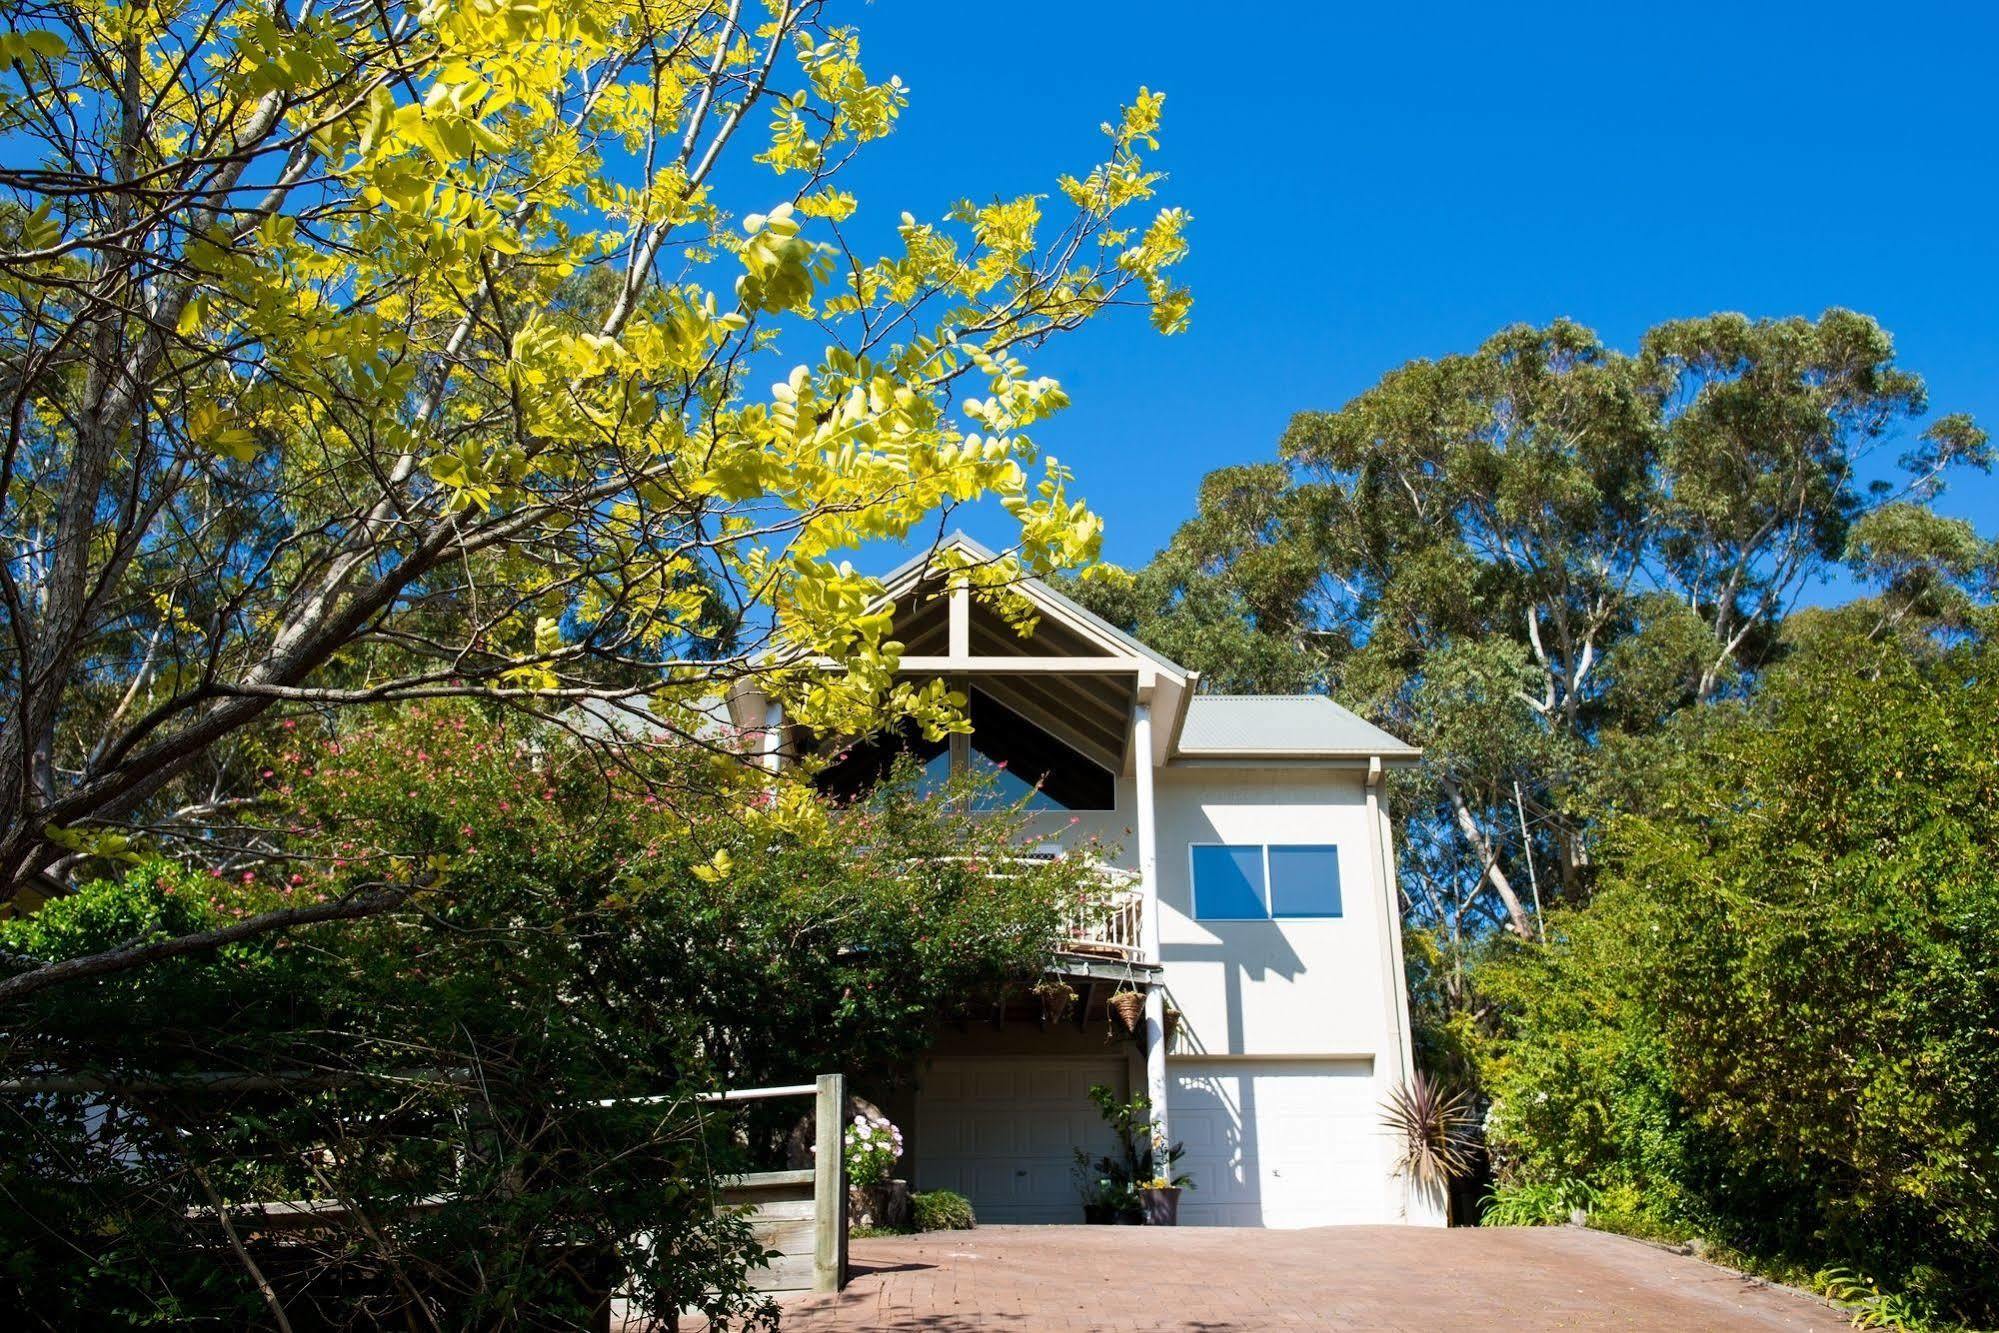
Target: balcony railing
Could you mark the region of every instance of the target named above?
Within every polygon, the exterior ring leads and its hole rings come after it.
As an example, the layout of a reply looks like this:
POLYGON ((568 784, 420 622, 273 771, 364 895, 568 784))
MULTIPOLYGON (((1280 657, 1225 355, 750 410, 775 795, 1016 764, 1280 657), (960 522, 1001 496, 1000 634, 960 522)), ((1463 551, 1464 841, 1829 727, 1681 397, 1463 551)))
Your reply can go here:
POLYGON ((1143 958, 1143 895, 1136 887, 1114 887, 1106 898, 1082 905, 1071 913, 1065 925, 1064 953, 1137 962, 1143 958))
MULTIPOLYGON (((1143 897, 1138 872, 1100 863, 1093 867, 1105 890, 1072 907, 1065 916, 1058 951, 1070 955, 1133 962, 1144 962, 1143 897)), ((1051 854, 1031 853, 989 864, 988 874, 1004 876, 1009 866, 1042 865, 1055 858, 1051 854)), ((946 861, 962 861, 970 858, 946 857, 946 861)))

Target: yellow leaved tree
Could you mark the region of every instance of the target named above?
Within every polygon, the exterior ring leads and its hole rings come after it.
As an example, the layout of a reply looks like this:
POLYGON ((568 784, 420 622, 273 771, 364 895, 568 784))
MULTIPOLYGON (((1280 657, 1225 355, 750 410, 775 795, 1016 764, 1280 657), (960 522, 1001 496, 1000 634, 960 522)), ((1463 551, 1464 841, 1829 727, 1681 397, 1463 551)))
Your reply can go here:
POLYGON ((22 0, 0 43, 0 402, 7 416, 0 468, 0 795, 3 892, 52 883, 96 842, 212 816, 243 789, 235 738, 295 711, 469 693, 555 710, 587 699, 644 702, 665 718, 755 672, 803 718, 834 730, 941 700, 896 684, 885 618, 867 612, 876 587, 841 558, 859 544, 928 534, 951 507, 996 499, 1019 525, 1006 562, 970 575, 994 595, 1009 577, 1090 559, 1100 526, 1030 435, 1066 398, 1027 358, 1049 338, 1119 306, 1142 307, 1163 333, 1185 323, 1190 299, 1170 275, 1185 249, 1182 212, 1151 205, 1160 96, 1143 90, 1106 130, 1103 160, 1033 196, 949 203, 932 219, 871 220, 839 174, 904 111, 906 88, 863 71, 858 34, 820 0, 273 0, 22 0))

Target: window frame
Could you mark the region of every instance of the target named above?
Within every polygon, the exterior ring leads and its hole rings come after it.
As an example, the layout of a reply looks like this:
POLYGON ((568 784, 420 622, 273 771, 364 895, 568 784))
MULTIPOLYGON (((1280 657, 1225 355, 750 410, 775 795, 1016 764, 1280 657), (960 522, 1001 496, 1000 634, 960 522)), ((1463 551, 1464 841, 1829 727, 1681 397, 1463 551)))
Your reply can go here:
MULTIPOLYGON (((1075 750, 1063 738, 984 691, 977 691, 988 705, 1012 716, 1018 723, 1038 731, 1073 754, 1077 762, 1088 766, 1108 778, 1109 805, 1078 807, 1064 805, 1050 797, 1051 804, 1040 809, 1030 805, 1024 812, 1030 820, 1069 816, 1074 821, 1094 816, 1109 819, 1126 812, 1123 774, 1075 750)), ((975 762, 974 733, 951 733, 938 753, 920 762, 919 770, 941 758, 945 759, 947 780, 969 776, 975 762)), ((1013 814, 1017 807, 1011 803, 985 805, 973 803, 958 812, 975 817, 1013 814)), ((916 738, 906 734, 899 739, 902 745, 912 745, 916 738)), ((999 763, 988 755, 977 754, 991 764, 999 763)), ((851 799, 862 799, 864 793, 858 792, 851 799)))
MULTIPOLYGON (((1057 804, 1049 808, 1037 809, 1030 807, 1024 812, 1029 819, 1068 816, 1083 818, 1091 816, 1113 816, 1124 810, 1122 774, 1076 751, 1076 759, 1109 776, 1111 800, 1109 806, 1078 808, 1057 804)), ((954 778, 970 773, 970 761, 976 732, 955 734, 951 738, 951 773, 954 778), (965 758, 963 768, 956 743, 962 734, 965 758)), ((988 705, 1011 714, 1022 723, 1041 731, 1073 751, 1062 738, 1033 720, 1025 717, 987 692, 981 691, 988 705)), ((1014 811, 1011 805, 969 807, 964 813, 974 816, 1006 815, 1014 811)))
POLYGON ((1289 922, 1345 920, 1345 895, 1340 873, 1339 844, 1324 842, 1258 842, 1189 841, 1187 853, 1190 916, 1197 922, 1259 922, 1274 924, 1289 922), (1206 916, 1201 913, 1196 863, 1196 848, 1213 848, 1241 850, 1253 847, 1258 850, 1261 875, 1260 894, 1263 911, 1261 916, 1206 916), (1270 853, 1273 848, 1324 850, 1333 853, 1334 884, 1339 910, 1328 913, 1288 913, 1277 916, 1272 909, 1272 885, 1270 869, 1270 853))

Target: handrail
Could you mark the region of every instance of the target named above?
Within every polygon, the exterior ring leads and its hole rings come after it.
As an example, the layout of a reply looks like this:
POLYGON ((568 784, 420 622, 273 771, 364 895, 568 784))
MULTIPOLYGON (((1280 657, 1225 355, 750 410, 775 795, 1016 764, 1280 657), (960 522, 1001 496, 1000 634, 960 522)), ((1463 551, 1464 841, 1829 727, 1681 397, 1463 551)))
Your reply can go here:
POLYGON ((686 1097, 670 1094, 596 1100, 593 1104, 601 1109, 622 1106, 652 1105, 677 1101, 689 1101, 699 1104, 713 1104, 816 1095, 818 1088, 816 1084, 799 1084, 764 1088, 738 1089, 686 1097))
MULTIPOLYGON (((1100 881, 1114 887, 1102 899, 1073 905, 1066 913, 1058 952, 1102 956, 1123 961, 1138 961, 1144 957, 1144 897, 1140 872, 1092 858, 1090 869, 1100 881)), ((922 859, 953 864, 978 862, 993 867, 987 874, 1003 878, 1006 868, 1045 865, 1059 858, 1053 855, 1020 855, 986 858, 958 855, 922 859)))

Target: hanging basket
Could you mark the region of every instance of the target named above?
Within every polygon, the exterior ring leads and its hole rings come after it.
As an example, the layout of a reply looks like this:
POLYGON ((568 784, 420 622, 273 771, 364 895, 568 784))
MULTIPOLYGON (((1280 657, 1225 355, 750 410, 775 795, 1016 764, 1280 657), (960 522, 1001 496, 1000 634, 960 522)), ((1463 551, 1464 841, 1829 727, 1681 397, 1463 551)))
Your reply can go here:
POLYGON ((1077 992, 1065 982, 1058 980, 1040 982, 1035 989, 1041 999, 1044 1021, 1050 1023, 1060 1022, 1069 1012, 1077 997, 1077 992))
POLYGON ((1181 1025, 1182 1019, 1182 1011, 1172 1007, 1166 1007, 1163 1014, 1164 1041, 1170 1046, 1174 1040, 1181 1025))
POLYGON ((1142 1028, 1145 1003, 1144 998, 1137 990, 1124 990, 1112 995, 1106 1005, 1127 1034, 1136 1035, 1142 1028))

